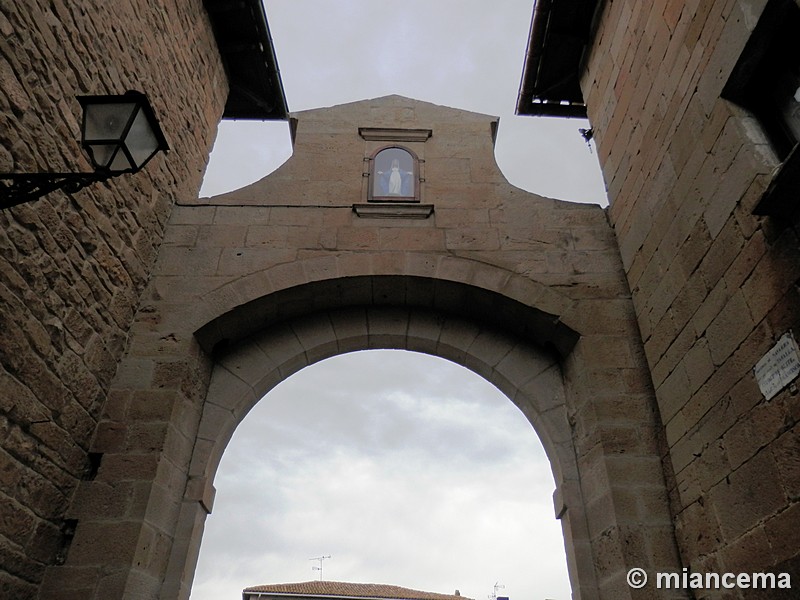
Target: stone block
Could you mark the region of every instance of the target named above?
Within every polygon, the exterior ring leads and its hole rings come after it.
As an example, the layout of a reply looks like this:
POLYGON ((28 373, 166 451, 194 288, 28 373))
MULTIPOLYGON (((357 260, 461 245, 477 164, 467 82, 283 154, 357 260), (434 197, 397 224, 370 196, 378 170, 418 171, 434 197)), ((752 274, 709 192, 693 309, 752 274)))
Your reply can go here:
POLYGON ((101 453, 115 452, 121 450, 124 446, 128 428, 126 424, 120 422, 108 421, 101 421, 98 425, 94 440, 92 444, 93 451, 101 453))
POLYGON ((736 292, 722 310, 709 325, 706 331, 706 336, 710 352, 715 365, 721 365, 745 339, 755 326, 753 318, 744 296, 741 292, 736 292))
POLYGON ((699 336, 703 335, 710 324, 723 309, 730 299, 732 292, 723 280, 716 284, 711 290, 703 303, 698 308, 691 319, 690 325, 694 331, 695 335, 699 336))
POLYGON ((553 360, 536 349, 521 344, 513 347, 511 351, 507 353, 495 367, 495 371, 501 376, 513 383, 514 388, 523 388, 528 383, 536 379, 542 378, 540 385, 544 388, 560 389, 560 376, 555 382, 549 377, 541 377, 547 370, 552 377, 553 360))
POLYGON ((197 227, 197 241, 195 245, 205 247, 223 247, 221 248, 241 247, 245 245, 245 238, 249 238, 252 226, 234 224, 230 225, 218 224, 212 225, 205 225, 197 227))
POLYGON ((293 249, 251 248, 241 248, 227 248, 221 251, 218 262, 213 274, 225 277, 233 277, 267 270, 274 266, 289 263, 297 258, 297 251, 293 249))
POLYGON ((238 246, 255 247, 278 248, 282 249, 288 247, 288 242, 289 228, 286 226, 264 225, 252 225, 246 228, 246 239, 238 246))
POLYGON ((336 240, 337 240, 336 247, 340 250, 367 250, 377 248, 379 244, 378 235, 378 229, 373 226, 368 227, 344 228, 338 230, 336 240))
POLYGON ((454 281, 462 283, 469 283, 474 279, 475 273, 479 270, 477 266, 469 261, 449 256, 445 256, 438 261, 437 268, 435 275, 437 279, 441 279, 449 281, 454 281))
POLYGON ((246 388, 251 387, 263 377, 263 373, 276 365, 256 344, 239 344, 228 350, 218 358, 218 363, 228 374, 233 375, 246 385, 244 386, 236 382, 231 382, 229 377, 221 372, 218 376, 215 372, 210 389, 213 389, 214 394, 223 389, 230 389, 230 397, 240 396, 246 388), (225 383, 221 383, 220 379, 224 379, 225 383))
POLYGON ((135 453, 147 453, 163 450, 167 437, 169 426, 166 422, 141 423, 135 422, 128 427, 124 448, 135 453))
POLYGON ((292 325, 292 329, 302 347, 309 362, 313 363, 336 354, 338 346, 336 334, 328 314, 322 313, 300 320, 292 325))
POLYGON ((117 522, 95 522, 88 521, 79 523, 69 551, 70 563, 85 565, 105 566, 109 571, 127 565, 136 551, 140 532, 140 525, 134 522, 121 521, 117 522))
POLYGON ((99 571, 96 567, 83 567, 61 566, 56 569, 49 569, 45 574, 39 592, 41 597, 56 597, 68 600, 77 600, 91 598, 100 578, 99 571))
MULTIPOLYGON (((248 369, 246 364, 242 366, 243 372, 241 377, 224 367, 215 368, 209 384, 205 405, 212 403, 227 410, 235 411, 237 406, 248 405, 256 401, 253 383, 245 380, 259 376, 261 372, 259 364, 255 361, 252 365, 252 370, 248 369)), ((254 351, 247 351, 246 356, 256 358, 260 355, 254 351)), ((277 368, 278 362, 270 361, 270 369, 277 368)))
POLYGON ((303 284, 308 282, 301 264, 291 262, 271 267, 267 273, 272 289, 277 290, 286 289, 303 284))
POLYGON ((195 477, 188 480, 186 490, 186 499, 199 502, 202 506, 204 511, 209 514, 212 512, 214 499, 216 491, 208 478, 199 478, 195 477))
POLYGON ((221 252, 218 248, 177 247, 173 246, 162 248, 158 259, 157 270, 162 275, 182 275, 189 271, 199 275, 214 275, 220 262, 221 252))
POLYGON ((213 222, 215 214, 215 207, 211 206, 206 207, 202 206, 177 206, 172 212, 170 216, 170 224, 178 226, 185 225, 196 225, 209 224, 213 222))
POLYGON ((786 496, 781 487, 774 460, 768 452, 761 452, 721 481, 710 491, 709 497, 713 502, 715 511, 719 519, 721 531, 727 540, 735 539, 756 527, 760 521, 781 510, 786 504, 786 496))
POLYGON ((748 307, 751 311, 754 319, 759 320, 773 308, 779 297, 789 289, 800 276, 800 266, 796 265, 798 242, 794 233, 790 231, 784 231, 770 248, 770 252, 765 254, 758 262, 749 278, 743 284, 742 288, 748 307))
MULTIPOLYGON (((788 498, 800 498, 800 439, 798 435, 800 431, 800 425, 795 424, 791 429, 785 431, 785 425, 777 429, 779 415, 770 415, 771 427, 758 427, 757 432, 767 429, 768 434, 772 433, 776 440, 770 445, 780 477, 780 482, 788 498), (779 436, 774 434, 781 432, 779 436)), ((768 442, 771 438, 765 436, 768 442)))
POLYGON ((96 480, 81 482, 72 501, 71 509, 66 514, 67 518, 81 519, 94 518, 109 520, 127 516, 133 497, 133 490, 130 485, 115 483, 111 486, 108 481, 96 480))
POLYGON ((336 256, 327 255, 314 258, 303 261, 303 267, 309 281, 317 281, 335 278, 338 274, 338 261, 336 256))
MULTIPOLYGON (((437 345, 437 354, 463 364, 468 350, 481 333, 480 328, 473 323, 453 317, 444 317, 437 345)), ((464 365, 473 370, 480 368, 478 364, 464 365)), ((483 365, 483 370, 477 373, 485 373, 487 368, 491 369, 491 365, 483 365)))
POLYGON ((457 229, 449 229, 445 231, 445 244, 448 249, 453 250, 497 250, 500 246, 498 231, 496 229, 480 228, 470 228, 460 227, 457 229))
POLYGON ((406 338, 409 322, 409 311, 404 308, 388 308, 378 311, 368 311, 367 316, 367 332, 369 348, 386 349, 406 349, 406 338))
POLYGON ((442 230, 430 228, 415 228, 409 229, 391 228, 385 228, 378 231, 378 244, 381 249, 396 250, 407 250, 412 248, 418 251, 443 251, 446 247, 444 232, 442 230))
POLYGON ((716 516, 712 508, 705 505, 705 500, 688 504, 677 519, 676 526, 676 536, 678 545, 683 553, 688 556, 700 556, 707 555, 719 546, 722 540, 722 536, 716 516))
POLYGON ((154 453, 142 454, 137 455, 133 454, 106 453, 102 457, 102 461, 97 476, 97 481, 102 482, 131 481, 145 481, 155 477, 158 464, 158 455, 154 453))
MULTIPOLYGON (((800 503, 794 502, 786 510, 780 511, 769 516, 764 526, 764 531, 768 539, 771 551, 769 557, 774 568, 783 570, 783 566, 787 563, 791 564, 797 560, 798 550, 800 546, 800 526, 800 503)), ((762 564, 766 561, 766 557, 760 557, 762 564)))
POLYGON ((248 226, 261 224, 265 225, 268 224, 272 214, 273 208, 262 206, 231 206, 217 205, 215 208, 214 217, 212 223, 216 225, 244 225, 248 226))
POLYGON ((365 309, 361 308, 353 308, 346 310, 339 310, 329 313, 331 322, 340 352, 360 350, 366 347, 367 339, 367 314, 365 309))
POLYGON ((194 225, 175 225, 169 228, 165 231, 164 245, 189 247, 195 245, 198 233, 198 227, 194 225))
POLYGON ((419 352, 427 354, 436 355, 440 335, 444 319, 441 315, 412 311, 409 315, 409 319, 407 333, 408 349, 412 351, 419 352))

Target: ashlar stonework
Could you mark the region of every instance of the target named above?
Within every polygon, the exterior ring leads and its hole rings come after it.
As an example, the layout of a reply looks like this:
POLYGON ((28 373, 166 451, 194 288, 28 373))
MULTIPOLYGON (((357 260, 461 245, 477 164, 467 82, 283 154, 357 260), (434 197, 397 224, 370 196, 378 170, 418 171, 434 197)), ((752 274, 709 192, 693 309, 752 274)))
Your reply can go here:
POLYGON ((630 297, 614 237, 603 208, 542 198, 509 185, 496 166, 492 149, 498 119, 394 96, 296 114, 294 155, 273 174, 239 191, 178 204, 172 212, 153 273, 130 332, 129 347, 113 382, 91 451, 102 458, 96 478, 81 484, 69 514, 79 523, 65 565, 48 569, 44 590, 67 589, 95 599, 111 590, 120 598, 187 598, 206 514, 213 508, 215 470, 231 434, 253 404, 279 382, 310 363, 344 352, 373 348, 401 348, 442 356, 470 368, 498 386, 528 417, 545 445, 556 478, 555 513, 564 527, 573 594, 581 599, 633 597, 624 577, 629 565, 666 570, 679 568, 667 499, 654 401, 630 297), (383 146, 408 148, 419 161, 419 200, 369 202, 370 160, 383 146), (419 205, 431 205, 429 214, 414 212, 419 205))

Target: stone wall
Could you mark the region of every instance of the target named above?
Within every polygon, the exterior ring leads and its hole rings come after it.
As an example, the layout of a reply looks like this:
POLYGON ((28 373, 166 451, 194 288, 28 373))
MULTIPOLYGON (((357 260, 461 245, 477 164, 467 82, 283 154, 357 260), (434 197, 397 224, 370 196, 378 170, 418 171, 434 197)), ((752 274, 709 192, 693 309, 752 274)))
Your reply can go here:
MULTIPOLYGON (((436 304, 442 281, 495 292, 533 309, 556 316, 581 338, 561 361, 571 445, 582 476, 556 493, 558 511, 583 515, 574 560, 585 598, 635 595, 624 583, 625 566, 676 567, 658 457, 659 440, 638 333, 657 397, 672 512, 683 563, 699 571, 791 571, 799 580, 800 482, 796 386, 764 401, 752 368, 777 339, 800 323, 798 221, 751 214, 779 163, 755 118, 720 95, 765 4, 764 0, 604 1, 582 83, 611 200, 612 237, 603 210, 536 197, 509 186, 492 162, 492 118, 394 98, 303 114, 296 141, 305 150, 263 182, 212 200, 195 200, 202 172, 228 89, 201 1, 0 0, 0 171, 89 170, 80 150, 77 95, 141 90, 150 97, 172 149, 134 176, 125 176, 69 196, 58 193, 0 215, 0 597, 21 598, 181 597, 187 594, 202 522, 213 501, 211 457, 198 474, 190 470, 204 444, 203 431, 222 431, 206 393, 209 380, 221 371, 194 335, 209 323, 223 332, 254 324, 234 309, 268 297, 259 316, 282 314, 298 290, 326 281, 326 293, 305 311, 347 308, 336 301, 360 297, 355 280, 370 282, 369 301, 382 309, 399 302, 380 287, 387 276, 415 279, 414 301, 436 304), (422 202, 435 205, 429 219, 377 219, 355 216, 352 204, 367 204, 363 159, 379 146, 358 135, 358 127, 430 127, 435 136, 414 148, 426 168, 422 202)), ((316 330, 295 333, 287 360, 308 360, 316 330)), ((385 339, 402 339, 388 319, 385 339)), ((237 414, 229 410, 224 427, 234 427, 237 414)), ((487 376, 502 376, 499 357, 487 376)), ((497 346, 483 339, 474 353, 497 346)), ((358 338, 371 343, 369 323, 358 338)))
POLYGON ((0 598, 34 598, 46 566, 62 562, 76 523, 64 515, 79 481, 94 477, 98 460, 89 451, 110 383, 126 343, 128 330, 161 243, 164 228, 174 202, 195 198, 227 93, 227 85, 202 2, 139 0, 124 1, 7 0, 0 3, 0 172, 91 170, 79 146, 80 107, 74 97, 85 94, 122 93, 132 88, 148 94, 172 150, 154 158, 140 174, 123 176, 69 196, 57 191, 31 204, 0 211, 0 440, 0 598))
POLYGON ((283 166, 262 180, 229 194, 182 203, 173 210, 153 274, 131 329, 130 345, 115 377, 92 451, 104 456, 97 478, 82 482, 70 513, 81 519, 66 564, 48 571, 44 588, 84 598, 188 598, 205 515, 213 508, 213 480, 218 460, 239 420, 270 388, 309 363, 340 353, 371 348, 407 348, 444 356, 471 368, 505 391, 533 423, 550 455, 556 480, 555 508, 564 528, 573 594, 583 600, 637 598, 624 581, 628 567, 646 565, 649 570, 676 570, 678 561, 662 471, 654 397, 613 232, 601 207, 542 198, 509 185, 493 160, 495 118, 395 96, 297 113, 295 153, 283 166), (367 203, 368 161, 378 146, 395 144, 408 147, 425 163, 420 202, 367 203), (536 378, 542 364, 552 365, 547 378, 536 378))
POLYGON ((758 123, 748 112, 720 96, 766 2, 738 0, 702 0, 698 1, 605 2, 582 84, 610 197, 610 217, 614 225, 656 391, 674 476, 672 503, 683 562, 694 570, 724 572, 789 571, 800 578, 800 481, 797 389, 793 385, 768 402, 763 398, 752 371, 756 363, 785 332, 800 325, 800 306, 797 283, 800 272, 797 220, 751 214, 778 163, 758 123))

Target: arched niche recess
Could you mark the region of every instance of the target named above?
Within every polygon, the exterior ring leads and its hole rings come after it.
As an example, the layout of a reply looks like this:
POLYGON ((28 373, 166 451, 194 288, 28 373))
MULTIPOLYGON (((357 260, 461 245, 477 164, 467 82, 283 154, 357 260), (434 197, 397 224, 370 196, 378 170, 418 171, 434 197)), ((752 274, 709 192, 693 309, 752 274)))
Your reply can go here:
POLYGON ((370 181, 368 201, 385 201, 420 202, 420 160, 412 150, 400 145, 392 145, 383 147, 375 151, 369 159, 370 165, 370 181))

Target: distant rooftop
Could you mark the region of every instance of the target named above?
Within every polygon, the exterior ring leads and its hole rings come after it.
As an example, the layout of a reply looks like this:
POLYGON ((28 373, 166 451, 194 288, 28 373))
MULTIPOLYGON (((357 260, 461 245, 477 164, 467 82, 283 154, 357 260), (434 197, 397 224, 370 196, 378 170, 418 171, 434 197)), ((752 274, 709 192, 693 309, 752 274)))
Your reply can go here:
POLYGON ((299 583, 270 584, 246 588, 243 592, 243 598, 263 596, 310 596, 330 598, 346 598, 380 600, 472 600, 456 594, 445 594, 419 591, 392 585, 356 583, 325 581, 310 581, 299 583))

